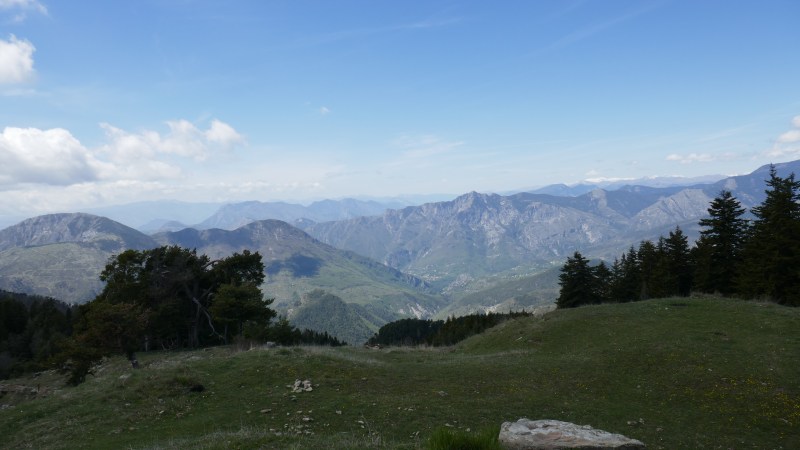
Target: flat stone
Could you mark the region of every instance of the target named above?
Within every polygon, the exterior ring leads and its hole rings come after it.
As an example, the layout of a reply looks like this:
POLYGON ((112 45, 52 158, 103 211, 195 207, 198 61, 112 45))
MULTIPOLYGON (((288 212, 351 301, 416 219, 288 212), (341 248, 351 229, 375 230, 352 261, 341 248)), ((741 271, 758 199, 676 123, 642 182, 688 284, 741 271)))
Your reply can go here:
POLYGON ((500 444, 507 450, 535 450, 580 449, 644 449, 645 445, 640 441, 621 435, 595 429, 588 425, 577 425, 572 423, 554 420, 530 420, 523 418, 515 422, 503 422, 499 437, 500 444))

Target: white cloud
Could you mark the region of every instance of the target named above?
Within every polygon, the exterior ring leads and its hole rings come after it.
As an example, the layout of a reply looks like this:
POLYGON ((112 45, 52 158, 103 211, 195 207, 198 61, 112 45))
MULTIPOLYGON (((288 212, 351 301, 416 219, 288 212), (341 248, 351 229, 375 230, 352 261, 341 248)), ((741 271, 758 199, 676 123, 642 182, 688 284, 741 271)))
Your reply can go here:
POLYGON ((699 162, 711 162, 716 159, 712 154, 708 154, 691 153, 687 155, 671 154, 666 157, 667 161, 673 161, 678 162, 682 164, 689 164, 699 162))
MULTIPOLYGON (((240 191, 262 193, 267 190, 290 189, 291 175, 308 175, 300 168, 309 161, 299 162, 296 170, 286 172, 284 167, 258 171, 248 175, 248 180, 263 177, 271 183, 268 188, 246 184, 240 171, 227 174, 218 166, 199 162, 206 158, 218 162, 213 156, 245 141, 232 126, 215 119, 203 128, 183 119, 168 122, 166 131, 145 130, 132 132, 107 124, 100 124, 106 138, 101 145, 87 147, 66 129, 8 128, 0 129, 0 190, 3 200, 0 205, 0 214, 27 215, 84 208, 106 204, 117 204, 146 199, 155 199, 174 196, 195 200, 224 200, 240 191), (210 183, 228 180, 226 190, 210 183)), ((223 162, 236 164, 235 160, 225 158, 223 162)), ((298 185, 297 190, 313 189, 298 185)), ((320 165, 320 169, 331 170, 326 165, 320 165)))
POLYGON ((766 156, 773 158, 780 158, 789 157, 792 159, 800 158, 800 146, 776 146, 771 149, 765 152, 766 156))
POLYGON ((153 132, 148 132, 149 136, 153 142, 158 151, 185 157, 190 157, 200 161, 207 159, 211 152, 209 143, 204 133, 193 124, 186 120, 178 120, 176 121, 167 121, 166 123, 170 130, 168 134, 161 136, 157 133, 153 132))
POLYGON ((5 193, 18 185, 69 186, 83 183, 136 182, 149 182, 178 179, 183 176, 187 158, 200 162, 217 151, 223 151, 244 140, 231 126, 215 119, 207 130, 201 130, 186 120, 167 122, 170 131, 163 135, 155 131, 148 130, 132 133, 108 124, 100 124, 106 135, 106 143, 96 148, 87 148, 67 130, 59 128, 44 130, 33 128, 6 127, 0 135, 0 183, 5 193))
POLYGON ((26 40, 21 40, 10 34, 9 40, 0 39, 0 84, 22 83, 32 79, 35 72, 33 68, 33 55, 35 48, 32 43, 26 40))
POLYGON ((324 106, 323 106, 319 108, 319 114, 325 116, 323 115, 327 115, 332 112, 331 111, 330 109, 324 106))
POLYGON ((13 15, 10 21, 17 23, 24 21, 27 17, 28 12, 33 11, 47 16, 47 8, 37 0, 0 0, 0 10, 12 11, 13 15))
POLYGON ((105 149, 113 158, 123 161, 131 161, 160 154, 167 154, 191 158, 197 161, 203 161, 209 158, 215 152, 226 151, 238 144, 244 143, 244 138, 231 126, 215 118, 208 129, 204 131, 200 129, 192 123, 186 120, 166 121, 169 132, 163 135, 155 131, 147 130, 137 133, 131 133, 104 123, 100 125, 106 132, 109 142, 105 149))
POLYGON ((790 130, 780 135, 776 140, 772 148, 765 152, 767 156, 775 158, 776 157, 800 157, 800 116, 795 116, 791 122, 795 129, 790 130))
POLYGON ((34 128, 18 128, 6 127, 0 135, 0 159, 3 163, 0 167, 0 185, 11 185, 23 183, 34 183, 50 185, 69 185, 98 179, 103 166, 69 131, 59 128, 47 130, 41 130, 34 128))
POLYGON ((464 142, 458 141, 447 141, 433 135, 411 136, 406 135, 396 139, 391 143, 396 147, 403 149, 403 157, 413 159, 427 158, 432 156, 450 152, 452 150, 464 144, 464 142))
POLYGON ((239 134, 234 128, 227 124, 216 119, 211 122, 211 127, 204 133, 207 141, 227 147, 239 144, 244 143, 244 137, 239 134))
POLYGON ((800 142, 800 130, 792 130, 782 134, 778 138, 778 143, 787 143, 800 142))
POLYGON ((778 143, 791 143, 800 142, 800 116, 795 116, 791 122, 795 129, 786 132, 780 135, 777 140, 778 143))

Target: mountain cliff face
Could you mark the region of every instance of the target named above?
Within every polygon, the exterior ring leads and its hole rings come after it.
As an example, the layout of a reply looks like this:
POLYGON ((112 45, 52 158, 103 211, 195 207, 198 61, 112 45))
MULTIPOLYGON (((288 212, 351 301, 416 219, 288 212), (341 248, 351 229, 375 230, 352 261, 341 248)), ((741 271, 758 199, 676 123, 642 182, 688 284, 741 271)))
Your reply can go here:
POLYGON ((480 194, 472 192, 449 202, 435 203, 389 211, 378 217, 364 217, 351 220, 312 225, 306 230, 324 242, 362 254, 437 284, 448 283, 461 274, 480 276, 511 270, 521 265, 535 266, 563 260, 566 254, 577 246, 589 246, 616 236, 619 223, 624 217, 602 205, 593 204, 603 213, 593 213, 547 201, 549 196, 529 194, 519 194, 507 197, 491 194, 480 194))

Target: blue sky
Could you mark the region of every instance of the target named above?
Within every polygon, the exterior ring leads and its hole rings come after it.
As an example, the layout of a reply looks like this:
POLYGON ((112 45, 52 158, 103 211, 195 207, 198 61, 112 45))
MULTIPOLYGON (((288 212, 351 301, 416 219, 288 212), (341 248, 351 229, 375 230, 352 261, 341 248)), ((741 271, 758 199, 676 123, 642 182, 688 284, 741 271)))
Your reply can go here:
POLYGON ((800 1, 733 1, 627 1, 623 0, 549 1, 268 1, 143 0, 137 1, 0 0, 0 215, 28 215, 155 199, 196 201, 287 200, 442 193, 493 192, 588 179, 746 173, 765 163, 800 159, 800 1))

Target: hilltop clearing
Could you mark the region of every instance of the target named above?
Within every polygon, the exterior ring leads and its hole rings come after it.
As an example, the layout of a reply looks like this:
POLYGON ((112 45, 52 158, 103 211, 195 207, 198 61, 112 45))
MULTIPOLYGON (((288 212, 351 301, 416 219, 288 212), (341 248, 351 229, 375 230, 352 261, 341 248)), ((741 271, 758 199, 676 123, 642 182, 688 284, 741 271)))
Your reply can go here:
POLYGON ((800 448, 800 310, 768 304, 711 299, 681 298, 560 310, 546 315, 510 320, 455 347, 440 349, 285 348, 242 351, 219 347, 208 351, 142 354, 142 369, 133 372, 121 357, 106 362, 81 387, 62 388, 63 379, 49 372, 36 378, 6 380, 0 413, 0 448, 74 448, 421 448, 436 428, 483 429, 520 417, 558 419, 592 426, 639 439, 652 448, 800 448), (291 392, 296 379, 311 381, 312 392, 291 392))

